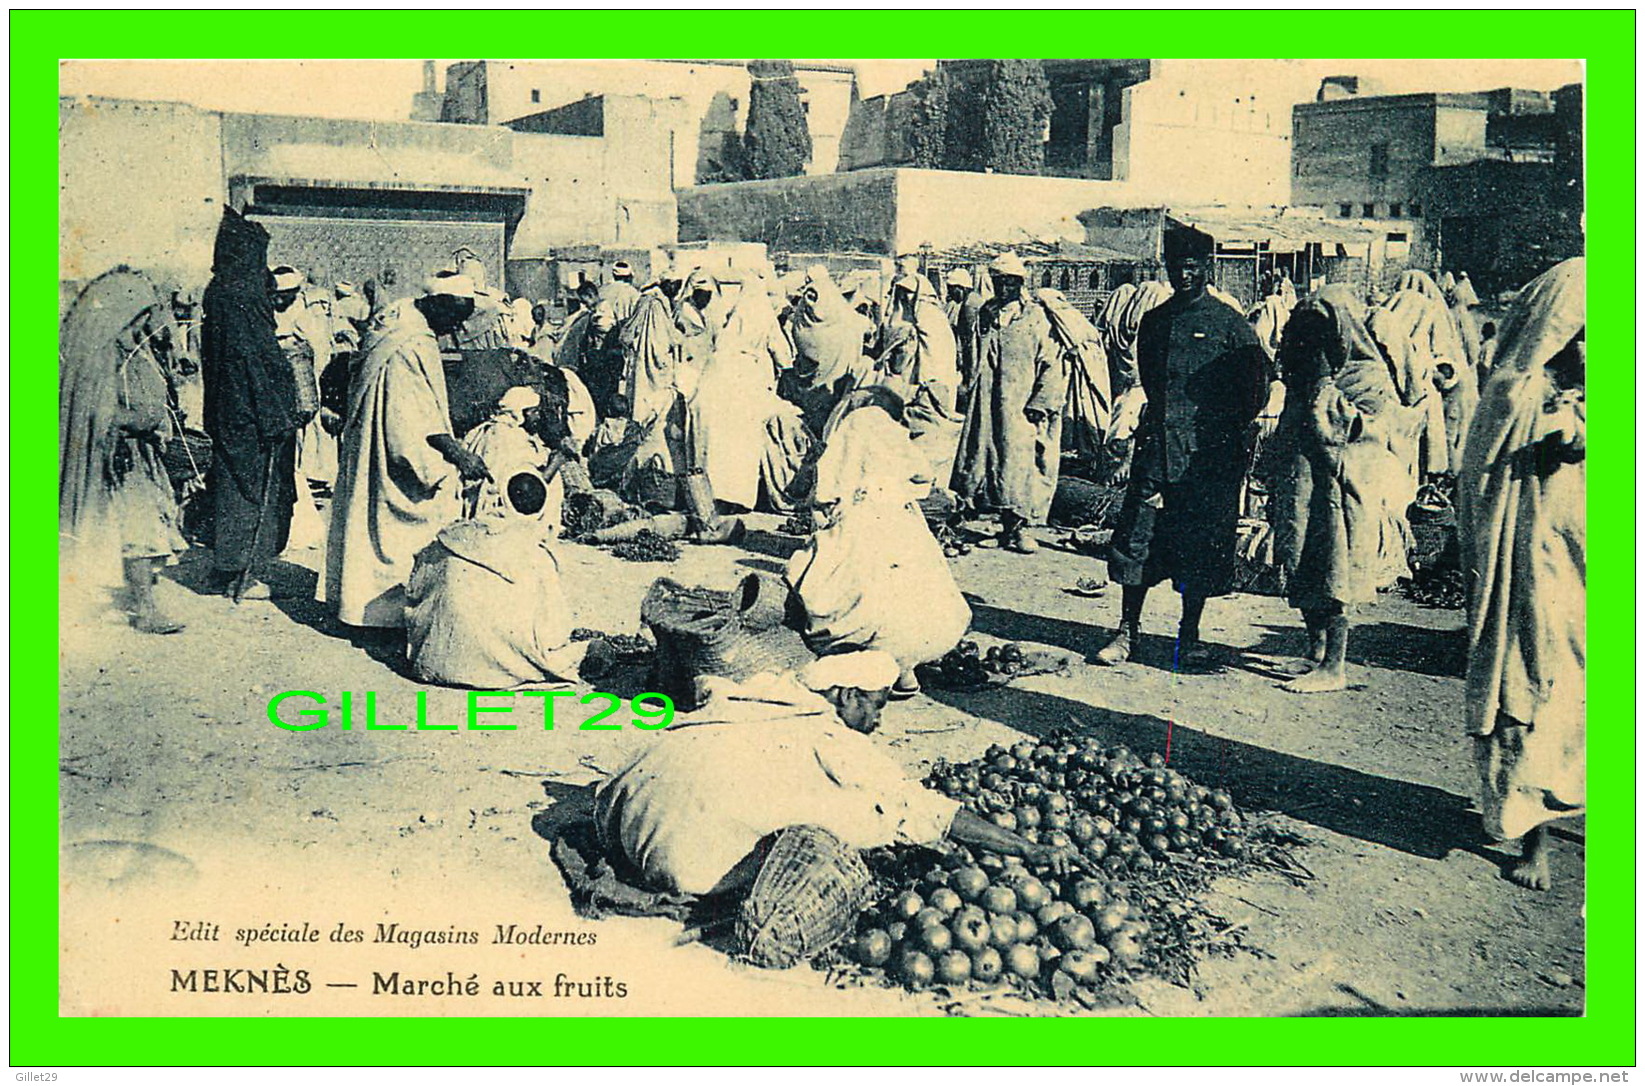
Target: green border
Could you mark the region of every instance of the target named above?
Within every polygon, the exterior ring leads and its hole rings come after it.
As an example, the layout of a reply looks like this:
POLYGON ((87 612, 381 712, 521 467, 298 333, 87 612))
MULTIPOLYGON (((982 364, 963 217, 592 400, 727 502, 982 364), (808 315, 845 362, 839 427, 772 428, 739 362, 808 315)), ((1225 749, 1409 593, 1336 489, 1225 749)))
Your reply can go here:
MULTIPOLYGON (((866 1019, 842 1023, 825 1044, 807 1022, 778 1018, 751 1029, 740 1020, 579 1020, 560 1027, 507 1019, 220 1019, 70 1019, 57 1017, 56 817, 56 727, 37 723, 56 710, 56 683, 37 705, 19 677, 55 673, 54 640, 40 636, 39 617, 57 615, 52 537, 26 526, 54 501, 51 479, 34 461, 48 444, 55 385, 48 359, 58 304, 50 277, 12 276, 12 421, 13 617, 11 708, 11 1060, 13 1065, 490 1064, 615 1060, 652 1064, 1067 1062, 1286 1065, 1377 1063, 1460 1065, 1625 1065, 1635 1063, 1634 496, 1633 416, 1635 177, 1635 12, 997 12, 889 13, 369 12, 303 13, 301 22, 326 32, 300 36, 309 57, 489 55, 502 28, 517 44, 691 56, 864 55, 864 49, 967 57, 985 43, 993 55, 1043 56, 1093 43, 1131 55, 1410 56, 1415 49, 1467 51, 1476 56, 1587 57, 1592 342, 1602 365, 1592 436, 1604 453, 1593 460, 1592 547, 1592 715, 1604 721, 1590 766, 1588 1017, 1578 1019, 1351 1019, 1174 1021, 866 1019)), ((163 45, 174 59, 194 50, 222 57, 286 56, 292 41, 262 12, 29 12, 11 12, 12 263, 18 273, 56 252, 56 63, 61 56, 118 58, 163 45)))

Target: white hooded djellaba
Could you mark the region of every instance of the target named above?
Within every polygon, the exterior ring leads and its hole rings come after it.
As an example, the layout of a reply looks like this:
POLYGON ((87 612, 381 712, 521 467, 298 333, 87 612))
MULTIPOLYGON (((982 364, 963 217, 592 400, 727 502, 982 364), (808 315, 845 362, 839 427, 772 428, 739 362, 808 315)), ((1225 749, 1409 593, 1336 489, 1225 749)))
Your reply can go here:
POLYGON ((812 648, 823 655, 854 649, 875 649, 892 655, 904 670, 939 658, 956 645, 970 623, 970 610, 952 576, 949 565, 915 503, 931 491, 930 466, 911 441, 906 430, 882 407, 869 405, 840 416, 817 466, 816 507, 829 518, 807 547, 791 557, 786 576, 807 612, 805 635, 812 648))
MULTIPOLYGON (((562 590, 559 565, 539 518, 522 510, 519 514, 461 521, 447 526, 418 556, 407 587, 407 655, 414 672, 424 681, 481 689, 509 689, 520 685, 575 678, 586 643, 570 643, 573 615, 562 590)), ((533 504, 542 499, 540 479, 533 504)))
MULTIPOLYGON (((540 406, 541 396, 530 388, 514 387, 503 394, 489 419, 473 429, 464 437, 464 446, 484 461, 493 478, 466 483, 463 492, 463 516, 472 519, 503 515, 509 510, 505 489, 509 480, 521 472, 543 472, 550 455, 538 439, 526 428, 525 413, 540 406)), ((547 503, 539 519, 548 533, 558 535, 562 525, 561 516, 565 498, 564 483, 557 473, 547 482, 547 503)))
POLYGON ((417 553, 460 513, 459 481, 456 470, 428 441, 429 435, 448 433, 451 425, 444 371, 436 337, 410 299, 395 303, 376 319, 369 334, 367 354, 351 381, 350 411, 343 438, 327 550, 326 598, 337 604, 341 621, 353 626, 398 627, 404 624, 404 584, 417 553))
POLYGON ((799 409, 779 399, 775 392, 777 372, 792 365, 792 353, 771 309, 766 292, 753 283, 744 286, 723 326, 714 337, 712 355, 699 378, 686 412, 686 439, 696 465, 707 474, 715 498, 747 509, 762 508, 782 511, 790 507, 787 493, 809 449, 799 409))

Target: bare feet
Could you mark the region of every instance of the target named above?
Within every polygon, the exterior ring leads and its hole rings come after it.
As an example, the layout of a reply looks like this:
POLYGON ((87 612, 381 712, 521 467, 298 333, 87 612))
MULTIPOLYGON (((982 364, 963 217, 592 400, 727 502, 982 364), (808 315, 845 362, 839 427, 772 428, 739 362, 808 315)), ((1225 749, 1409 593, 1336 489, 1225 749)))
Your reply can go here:
POLYGON ((1509 867, 1505 874, 1509 880, 1520 886, 1538 891, 1549 889, 1551 884, 1551 873, 1545 857, 1539 860, 1524 860, 1509 867))
POLYGON ((1312 672, 1319 666, 1319 662, 1311 659, 1303 658, 1287 661, 1273 666, 1273 670, 1280 674, 1293 677, 1306 675, 1312 672))
POLYGON ((1313 665, 1308 672, 1281 685, 1281 689, 1298 694, 1331 692, 1347 690, 1347 683, 1345 671, 1326 667, 1321 665, 1313 665))
POLYGON ((1524 838, 1524 855, 1522 860, 1509 866, 1504 873, 1506 878, 1518 885, 1530 889, 1544 891, 1550 889, 1551 881, 1547 830, 1545 826, 1540 826, 1526 834, 1524 838))
POLYGON ((1113 666, 1130 661, 1133 657, 1135 645, 1135 633, 1122 625, 1113 637, 1093 658, 1094 663, 1105 666, 1113 666))

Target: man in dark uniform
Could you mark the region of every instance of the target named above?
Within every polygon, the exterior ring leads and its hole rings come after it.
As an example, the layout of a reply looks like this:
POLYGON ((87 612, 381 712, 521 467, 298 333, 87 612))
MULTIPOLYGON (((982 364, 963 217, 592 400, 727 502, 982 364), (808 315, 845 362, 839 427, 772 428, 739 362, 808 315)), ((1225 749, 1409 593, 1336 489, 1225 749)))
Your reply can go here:
POLYGON ((1268 388, 1267 359, 1249 324, 1235 310, 1207 293, 1215 245, 1207 234, 1175 227, 1164 238, 1165 260, 1175 294, 1143 317, 1138 336, 1138 369, 1148 404, 1136 435, 1132 474, 1111 545, 1109 577, 1123 586, 1122 621, 1113 639, 1095 655, 1096 663, 1111 665, 1130 660, 1138 642, 1141 614, 1149 587, 1169 577, 1184 597, 1177 653, 1178 666, 1203 667, 1210 657, 1200 640, 1200 619, 1206 599, 1231 591, 1242 480, 1250 461, 1252 424, 1264 402, 1268 388))

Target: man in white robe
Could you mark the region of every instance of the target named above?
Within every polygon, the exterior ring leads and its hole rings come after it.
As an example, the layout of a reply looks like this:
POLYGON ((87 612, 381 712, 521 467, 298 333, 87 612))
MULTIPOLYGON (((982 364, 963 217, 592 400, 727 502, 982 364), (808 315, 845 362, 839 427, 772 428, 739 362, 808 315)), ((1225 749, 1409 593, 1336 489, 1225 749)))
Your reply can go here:
POLYGON ((353 626, 403 628, 406 584, 416 554, 434 539, 439 530, 460 516, 460 480, 489 478, 485 464, 452 436, 444 371, 436 336, 453 333, 472 314, 474 286, 466 277, 443 272, 428 283, 423 297, 392 302, 374 321, 368 333, 366 355, 352 381, 347 425, 343 437, 327 551, 326 598, 337 605, 340 621, 353 626))
POLYGON ((841 405, 816 468, 815 508, 820 524, 808 544, 790 558, 786 576, 805 613, 803 632, 810 647, 821 655, 865 649, 887 652, 900 666, 892 697, 909 697, 920 690, 914 667, 940 658, 961 640, 971 620, 971 611, 955 582, 947 560, 915 503, 931 491, 930 465, 892 412, 901 413, 901 404, 880 388, 855 391, 841 405))
POLYGON ((297 496, 287 548, 288 553, 322 546, 326 529, 311 490, 311 483, 332 484, 336 471, 336 439, 326 430, 322 420, 318 378, 330 363, 332 347, 329 317, 319 302, 313 301, 303 291, 305 276, 299 270, 284 264, 271 270, 274 282, 270 300, 274 309, 276 338, 293 371, 300 405, 312 418, 298 434, 295 463, 295 487, 297 496))

